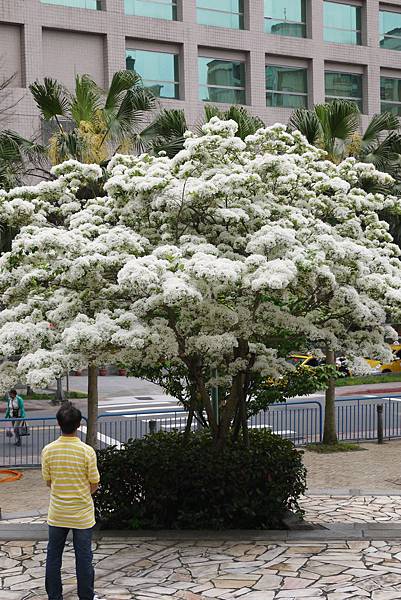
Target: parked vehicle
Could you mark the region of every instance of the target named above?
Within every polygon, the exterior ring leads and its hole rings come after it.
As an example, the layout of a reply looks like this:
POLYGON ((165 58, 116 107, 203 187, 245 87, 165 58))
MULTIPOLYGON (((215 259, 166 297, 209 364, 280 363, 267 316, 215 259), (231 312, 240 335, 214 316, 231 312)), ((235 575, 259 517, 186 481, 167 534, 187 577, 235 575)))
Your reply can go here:
POLYGON ((380 374, 381 373, 401 373, 401 344, 392 344, 390 347, 393 353, 394 359, 390 362, 385 364, 381 364, 379 360, 371 359, 366 359, 373 372, 380 374))

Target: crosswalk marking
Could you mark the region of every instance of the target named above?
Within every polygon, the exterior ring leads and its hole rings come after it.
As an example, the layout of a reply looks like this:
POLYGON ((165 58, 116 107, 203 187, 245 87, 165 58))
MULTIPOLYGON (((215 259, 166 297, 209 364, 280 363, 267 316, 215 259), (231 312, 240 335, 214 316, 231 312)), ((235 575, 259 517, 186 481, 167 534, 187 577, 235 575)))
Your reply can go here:
MULTIPOLYGON (((147 411, 142 408, 144 407, 137 407, 132 409, 128 409, 124 408, 116 410, 116 409, 105 411, 109 414, 124 412, 127 410, 134 412, 134 411, 140 413, 145 414, 152 411, 157 410, 165 409, 169 408, 163 405, 158 405, 156 406, 150 405, 147 411)), ((173 409, 177 409, 179 407, 172 407, 173 409)))
MULTIPOLYGON (((134 413, 134 412, 121 415, 125 418, 135 418, 139 416, 145 415, 146 416, 152 415, 153 416, 164 416, 165 418, 166 419, 171 418, 169 419, 174 418, 173 414, 174 415, 178 413, 155 412, 154 414, 151 410, 147 412, 138 413, 134 413), (169 414, 173 416, 169 417, 169 414)), ((181 410, 179 414, 184 414, 186 413, 181 410)), ((149 419, 152 420, 164 420, 162 419, 149 419)))
MULTIPOLYGON (((132 402, 128 403, 122 403, 104 404, 100 404, 101 408, 107 408, 119 406, 121 407, 132 406, 144 406, 145 404, 144 402, 132 402)), ((158 404, 168 405, 167 406, 172 404, 171 401, 158 401, 158 404)), ((151 403, 147 402, 146 402, 146 406, 152 405, 151 403)))
MULTIPOLYGON (((99 432, 97 434, 97 439, 102 442, 103 442, 108 445, 115 446, 118 448, 116 449, 121 449, 122 445, 121 442, 99 432)), ((86 434, 87 432, 87 427, 82 425, 81 426, 78 431, 82 431, 82 433, 86 434)))

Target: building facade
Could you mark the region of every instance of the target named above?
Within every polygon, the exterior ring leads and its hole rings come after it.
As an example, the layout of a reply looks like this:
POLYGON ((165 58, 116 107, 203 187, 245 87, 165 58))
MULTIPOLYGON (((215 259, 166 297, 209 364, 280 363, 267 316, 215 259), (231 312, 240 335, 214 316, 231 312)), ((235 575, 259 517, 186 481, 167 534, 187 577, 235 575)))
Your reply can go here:
POLYGON ((12 100, 16 102, 9 125, 27 136, 40 129, 40 122, 27 87, 32 82, 45 76, 56 78, 71 88, 76 74, 90 73, 100 86, 107 86, 116 70, 126 68, 135 69, 160 100, 161 106, 184 108, 190 124, 199 119, 205 102, 222 105, 242 104, 269 124, 279 121, 286 122, 294 108, 313 105, 335 97, 349 98, 357 102, 366 122, 368 117, 383 110, 389 110, 401 116, 401 0, 213 0, 0 0, 0 71, 2 78, 15 74, 12 84, 12 100))

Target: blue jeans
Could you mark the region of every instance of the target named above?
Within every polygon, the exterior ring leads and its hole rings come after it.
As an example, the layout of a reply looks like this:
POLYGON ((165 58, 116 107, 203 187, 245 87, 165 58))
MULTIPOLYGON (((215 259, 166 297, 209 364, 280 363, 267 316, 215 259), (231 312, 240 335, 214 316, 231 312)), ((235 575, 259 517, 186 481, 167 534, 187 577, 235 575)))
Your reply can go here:
MULTIPOLYGON (((94 579, 93 556, 91 544, 92 540, 92 528, 90 529, 72 529, 78 587, 78 594, 79 600, 94 600, 94 579)), ((49 540, 47 550, 46 575, 46 589, 49 600, 63 600, 61 573, 62 559, 63 552, 69 529, 60 527, 49 526, 49 540)))

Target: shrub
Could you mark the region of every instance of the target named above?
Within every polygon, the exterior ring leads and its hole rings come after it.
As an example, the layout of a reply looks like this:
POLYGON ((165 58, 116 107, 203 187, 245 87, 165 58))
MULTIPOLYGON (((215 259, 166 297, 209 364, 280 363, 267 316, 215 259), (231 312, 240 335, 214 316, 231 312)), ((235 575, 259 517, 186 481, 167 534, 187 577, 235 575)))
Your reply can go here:
POLYGON ((291 442, 265 431, 251 431, 249 447, 240 442, 229 442, 223 449, 217 450, 209 434, 202 432, 192 433, 187 441, 180 432, 160 433, 137 440, 131 440, 120 450, 109 448, 98 452, 99 467, 101 474, 101 486, 96 497, 97 516, 103 527, 111 528, 210 529, 234 528, 243 529, 282 528, 282 518, 288 509, 300 512, 297 500, 305 489, 306 472, 302 462, 302 453, 296 450, 291 442))

